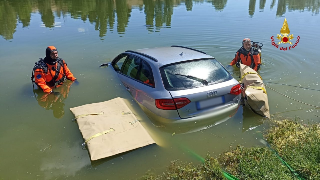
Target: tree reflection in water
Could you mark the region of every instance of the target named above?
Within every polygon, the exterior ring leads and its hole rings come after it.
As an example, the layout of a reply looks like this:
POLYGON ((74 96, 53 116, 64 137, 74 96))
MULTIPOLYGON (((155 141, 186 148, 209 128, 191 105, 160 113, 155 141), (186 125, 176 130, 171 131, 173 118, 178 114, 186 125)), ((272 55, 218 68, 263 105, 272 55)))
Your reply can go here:
POLYGON ((250 0, 249 3, 249 13, 250 17, 253 17, 255 11, 256 1, 257 0, 250 0))
MULTIPOLYGON (((55 24, 55 17, 61 17, 68 15, 72 18, 91 22, 89 23, 95 24, 95 30, 99 31, 99 37, 102 38, 107 35, 107 30, 113 31, 116 22, 117 26, 117 33, 124 34, 128 25, 131 14, 133 9, 138 7, 139 10, 145 14, 145 24, 148 31, 153 32, 159 32, 163 28, 171 27, 171 21, 174 7, 178 6, 185 5, 187 11, 192 11, 193 5, 195 3, 212 3, 213 7, 218 11, 223 11, 227 4, 227 0, 213 0, 209 1, 201 0, 140 0, 136 1, 122 0, 107 0, 103 1, 97 0, 45 0, 41 1, 37 0, 0 0, 0 35, 7 40, 13 39, 13 35, 16 31, 17 23, 21 23, 23 27, 27 27, 30 25, 31 17, 31 13, 37 12, 41 15, 41 19, 45 27, 49 28, 53 28, 55 24)), ((315 14, 319 14, 320 0, 306 0, 302 1, 284 0, 278 0, 277 7, 276 16, 282 16, 286 13, 287 9, 290 11, 309 11, 315 14)), ((252 18, 254 16, 256 4, 256 0, 249 0, 249 14, 252 18)), ((266 0, 259 0, 259 10, 261 11, 265 9, 266 0)), ((272 0, 270 7, 271 9, 276 5, 276 0, 272 0)))

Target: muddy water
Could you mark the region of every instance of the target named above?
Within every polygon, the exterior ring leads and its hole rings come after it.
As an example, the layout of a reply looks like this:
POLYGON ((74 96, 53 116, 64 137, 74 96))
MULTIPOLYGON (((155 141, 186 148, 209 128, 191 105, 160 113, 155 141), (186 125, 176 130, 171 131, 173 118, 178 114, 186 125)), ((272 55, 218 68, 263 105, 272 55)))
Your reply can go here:
MULTIPOLYGON (((0 125, 0 179, 137 179, 149 170, 158 173, 164 171, 171 161, 177 159, 190 162, 200 163, 196 155, 205 157, 207 153, 215 156, 239 144, 249 147, 261 145, 259 141, 261 131, 265 129, 265 120, 247 109, 240 107, 233 117, 213 120, 217 125, 208 124, 202 125, 208 129, 199 131, 197 126, 174 128, 164 128, 136 104, 121 84, 114 73, 107 68, 99 68, 100 64, 110 62, 118 53, 131 49, 177 45, 187 46, 201 50, 213 56, 225 66, 233 59, 235 53, 241 45, 241 40, 246 37, 264 44, 262 51, 262 66, 260 73, 267 85, 270 108, 270 113, 274 116, 288 117, 315 122, 319 121, 319 109, 314 108, 320 105, 319 41, 320 22, 318 1, 304 1, 297 4, 290 0, 242 1, 231 0, 219 1, 127 1, 123 0, 97 1, 38 1, 28 0, 22 1, 0 1, 0 101, 1 120, 0 125), (81 150, 82 136, 76 123, 72 121, 73 116, 69 108, 86 104, 109 100, 119 96, 126 99, 130 107, 157 144, 149 146, 98 161, 91 162, 87 150, 81 150), (58 47, 60 57, 66 60, 70 69, 79 80, 79 85, 67 84, 58 89, 64 96, 56 100, 41 101, 42 94, 33 90, 30 78, 34 62, 45 55, 45 49, 49 44, 58 47), (276 42, 285 18, 294 37, 291 44, 280 44, 286 51, 272 45, 272 35, 276 42), (288 48, 295 44, 299 35, 299 41, 294 48, 288 48)), ((239 78, 238 69, 230 69, 235 78, 239 78)))

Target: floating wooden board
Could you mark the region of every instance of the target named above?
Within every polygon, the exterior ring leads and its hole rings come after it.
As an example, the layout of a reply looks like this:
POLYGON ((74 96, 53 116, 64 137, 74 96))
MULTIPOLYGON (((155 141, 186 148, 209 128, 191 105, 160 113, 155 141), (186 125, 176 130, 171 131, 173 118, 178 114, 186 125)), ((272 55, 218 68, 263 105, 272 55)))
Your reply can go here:
POLYGON ((83 105, 78 107, 70 108, 76 119, 80 130, 87 146, 92 160, 96 160, 107 157, 149 145, 155 143, 153 140, 125 103, 124 99, 118 97, 108 101, 83 105))

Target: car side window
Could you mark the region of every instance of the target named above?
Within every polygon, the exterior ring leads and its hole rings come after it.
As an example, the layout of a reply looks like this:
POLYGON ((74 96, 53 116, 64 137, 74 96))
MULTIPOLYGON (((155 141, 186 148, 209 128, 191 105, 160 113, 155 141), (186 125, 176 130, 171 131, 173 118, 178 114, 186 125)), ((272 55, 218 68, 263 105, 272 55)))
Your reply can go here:
POLYGON ((153 87, 155 86, 154 79, 151 67, 150 66, 147 62, 142 60, 141 63, 141 68, 138 74, 138 75, 137 79, 145 84, 149 85, 153 87))
POLYGON ((113 66, 115 70, 116 71, 120 71, 128 55, 124 54, 122 54, 118 56, 117 59, 118 59, 116 63, 114 64, 113 65, 113 66))
POLYGON ((137 76, 140 64, 140 58, 130 55, 128 55, 125 60, 123 65, 121 69, 121 73, 126 75, 132 78, 137 79, 137 76))

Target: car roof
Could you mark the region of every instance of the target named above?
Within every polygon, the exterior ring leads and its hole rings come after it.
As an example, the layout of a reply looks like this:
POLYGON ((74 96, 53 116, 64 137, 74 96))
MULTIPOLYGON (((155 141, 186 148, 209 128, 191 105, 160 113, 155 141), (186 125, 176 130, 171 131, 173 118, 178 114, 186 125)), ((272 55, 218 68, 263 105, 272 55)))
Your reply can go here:
MULTIPOLYGON (((139 49, 135 51, 152 57, 157 60, 157 61, 160 66, 178 62, 189 60, 205 58, 213 58, 212 56, 208 55, 205 53, 198 50, 180 46, 173 46, 169 47, 159 47, 151 48, 139 49)), ((155 60, 154 63, 156 63, 155 60)))

